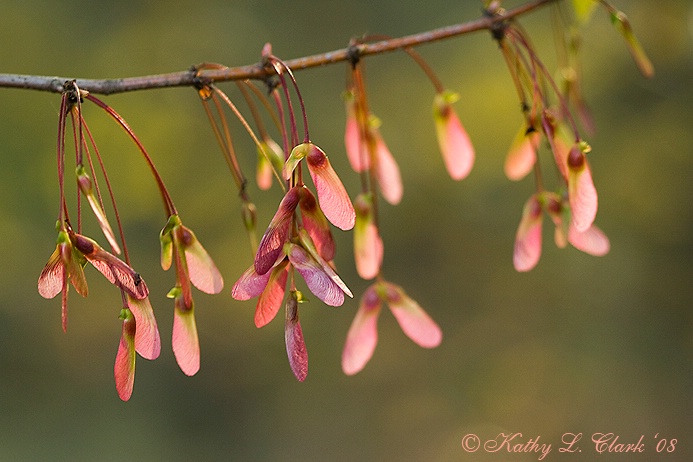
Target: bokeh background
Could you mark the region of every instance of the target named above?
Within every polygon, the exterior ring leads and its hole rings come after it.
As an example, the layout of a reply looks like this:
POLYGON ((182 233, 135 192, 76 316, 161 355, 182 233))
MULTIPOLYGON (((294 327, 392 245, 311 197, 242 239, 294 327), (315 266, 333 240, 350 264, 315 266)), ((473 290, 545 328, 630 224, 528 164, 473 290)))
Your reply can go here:
MULTIPOLYGON (((44 301, 36 291, 36 279, 54 246, 58 193, 55 169, 58 95, 18 90, 0 89, 0 257, 0 460, 339 460, 514 461, 537 460, 537 454, 465 453, 460 442, 470 432, 487 441, 502 432, 522 432, 521 443, 537 437, 554 448, 545 460, 593 460, 597 455, 588 439, 594 432, 615 433, 621 442, 644 442, 645 455, 602 454, 603 460, 690 460, 693 455, 693 324, 691 320, 693 259, 693 8, 688 0, 614 1, 627 12, 657 71, 652 80, 641 77, 604 11, 598 11, 584 31, 584 89, 598 128, 590 157, 601 200, 597 223, 610 237, 613 251, 602 259, 554 246, 547 226, 542 261, 530 274, 519 274, 512 269, 513 239, 523 204, 532 191, 532 180, 512 183, 503 176, 503 156, 521 121, 513 86, 496 46, 485 32, 419 48, 447 85, 462 94, 457 109, 476 145, 478 162, 469 178, 459 184, 447 178, 436 147, 430 109, 433 94, 423 74, 405 55, 394 53, 366 60, 372 110, 383 119, 382 132, 401 166, 406 192, 400 207, 382 206, 386 278, 403 286, 443 326, 444 342, 435 350, 421 350, 406 338, 387 311, 380 318, 380 343, 371 362, 358 376, 346 377, 340 370, 341 351, 358 299, 335 309, 313 302, 303 308, 302 321, 311 361, 307 382, 297 383, 287 364, 281 319, 259 330, 253 324, 254 303, 232 301, 229 288, 252 260, 239 217, 239 201, 194 90, 166 89, 103 97, 130 122, 153 156, 184 219, 210 251, 226 279, 227 289, 219 296, 195 295, 203 365, 196 377, 186 378, 178 369, 169 346, 173 304, 165 296, 175 279, 158 266, 158 233, 166 220, 145 165, 123 133, 95 108, 87 106, 87 116, 114 181, 134 265, 148 281, 162 336, 162 355, 157 361, 138 360, 134 395, 128 403, 120 402, 113 386, 112 367, 120 333, 119 293, 89 269, 90 297, 83 300, 72 291, 68 334, 61 332, 59 299, 44 301), (584 433, 580 454, 557 453, 563 434, 584 433), (656 454, 657 441, 676 438, 675 453, 656 454)), ((239 66, 256 62, 264 42, 273 42, 275 54, 287 59, 344 47, 350 37, 366 33, 399 36, 479 17, 480 1, 237 1, 119 2, 0 0, 0 72, 91 78, 110 78, 178 71, 204 60, 239 66)), ((344 118, 342 98, 345 64, 297 73, 310 119, 312 139, 327 151, 352 193, 358 191, 358 178, 348 169, 342 142, 344 118)), ((549 10, 543 9, 522 20, 549 66, 555 62, 549 10)), ((351 259, 351 234, 339 233, 337 266, 358 298, 368 283, 358 279, 351 259)), ((277 189, 262 194, 253 187, 262 233, 281 197, 277 189)), ((238 129, 237 142, 246 166, 252 168, 255 152, 238 129)), ((232 84, 222 86, 244 106, 232 84)))

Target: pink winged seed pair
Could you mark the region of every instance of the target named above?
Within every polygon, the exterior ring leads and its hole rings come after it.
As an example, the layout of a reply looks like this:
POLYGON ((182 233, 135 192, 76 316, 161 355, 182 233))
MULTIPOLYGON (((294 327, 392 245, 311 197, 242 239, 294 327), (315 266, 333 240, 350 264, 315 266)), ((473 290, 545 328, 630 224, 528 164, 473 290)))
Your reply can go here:
MULTIPOLYGON (((305 159, 318 196, 316 200, 312 192, 303 184, 295 185, 287 191, 259 244, 253 265, 244 272, 232 289, 232 296, 239 301, 259 297, 256 307, 255 320, 256 327, 262 327, 276 317, 284 299, 290 268, 294 269, 301 275, 310 291, 325 304, 332 306, 342 306, 346 296, 353 297, 352 293, 333 268, 331 262, 334 257, 335 247, 329 223, 345 231, 354 227, 356 216, 352 203, 343 185, 323 151, 313 143, 303 143, 294 148, 284 166, 282 173, 285 179, 291 178, 299 163, 305 159), (297 221, 297 214, 300 210, 302 221, 297 221)), ((307 374, 307 354, 298 316, 298 303, 302 300, 300 295, 293 287, 286 304, 285 335, 287 352, 291 368, 298 379, 303 382, 307 374)))
MULTIPOLYGON (((547 213, 555 225, 555 243, 561 249, 569 243, 579 250, 594 256, 602 256, 609 252, 610 244, 607 236, 593 223, 597 214, 598 196, 593 182, 591 170, 585 155, 590 148, 583 142, 570 143, 544 112, 542 116, 542 126, 549 142, 558 169, 567 186, 567 193, 561 194, 541 190, 532 195, 525 204, 519 226, 516 235, 513 259, 515 269, 522 272, 532 270, 536 265, 541 257, 543 212, 547 213)), ((505 163, 505 174, 512 180, 522 179, 532 170, 537 160, 536 153, 541 135, 538 131, 523 129, 518 134, 512 144, 505 163)))

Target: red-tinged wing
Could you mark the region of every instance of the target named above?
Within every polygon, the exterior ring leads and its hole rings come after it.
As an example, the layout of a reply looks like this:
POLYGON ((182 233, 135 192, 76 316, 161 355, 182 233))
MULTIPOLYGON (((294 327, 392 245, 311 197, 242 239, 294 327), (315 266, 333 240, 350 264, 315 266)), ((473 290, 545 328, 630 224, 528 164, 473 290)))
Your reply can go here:
POLYGON ((285 339, 287 354, 290 366, 295 376, 299 381, 303 382, 307 376, 308 370, 308 355, 300 323, 298 318, 297 301, 293 298, 288 301, 286 306, 285 327, 285 339))
POLYGON ((571 169, 568 180, 569 192, 569 199, 571 211, 571 221, 577 231, 584 232, 592 225, 596 216, 598 207, 598 195, 593 182, 590 167, 585 159, 583 166, 578 169, 571 169))
POLYGON ((326 304, 332 306, 341 306, 344 302, 344 291, 333 279, 318 262, 313 259, 301 246, 293 244, 290 246, 289 259, 292 264, 301 275, 312 293, 326 304))
POLYGON ((392 205, 396 205, 400 203, 403 195, 403 186, 400 171, 397 163, 378 131, 376 133, 376 152, 377 160, 376 175, 382 196, 386 201, 392 205))
POLYGON ((514 267, 517 271, 524 272, 529 271, 535 267, 540 259, 542 248, 542 209, 534 194, 526 203, 523 209, 523 214, 516 235, 513 256, 513 261, 514 267))
POLYGON ((472 169, 475 158, 475 152, 469 136, 451 104, 459 98, 455 93, 445 91, 436 95, 434 102, 434 118, 438 142, 448 174, 455 180, 461 180, 468 176, 472 169))
POLYGON ((223 289, 224 283, 222 276, 212 259, 196 238, 193 238, 192 242, 185 247, 185 254, 190 280, 195 287, 203 292, 210 294, 217 294, 223 289))
POLYGON ((355 212, 348 194, 342 182, 333 168, 324 152, 316 146, 312 145, 309 153, 306 158, 309 171, 316 188, 320 208, 328 220, 335 226, 343 230, 349 230, 353 228, 355 220, 355 212))
POLYGON ((193 376, 199 371, 200 365, 200 353, 198 336, 194 314, 194 306, 188 310, 182 311, 176 307, 174 310, 174 315, 172 341, 172 347, 177 363, 184 374, 188 376, 193 376))
POLYGON ((352 168, 356 172, 361 172, 369 168, 369 156, 361 134, 361 129, 357 112, 356 99, 353 92, 349 92, 345 94, 346 116, 346 120, 344 140, 347 156, 352 168))
POLYGON ((540 133, 535 130, 528 133, 526 127, 523 125, 513 141, 505 160, 504 167, 504 172, 509 179, 515 181, 519 181, 531 172, 537 160, 536 155, 540 139, 540 133))
POLYGON ((407 296, 401 288, 393 284, 388 283, 387 296, 387 300, 390 308, 397 321, 405 334, 418 345, 425 348, 433 348, 438 346, 442 340, 442 331, 435 321, 419 306, 417 302, 407 296))
POLYGON ((123 322, 122 333, 114 365, 114 376, 116 389, 121 400, 126 401, 130 400, 134 385, 136 353, 135 346, 135 341, 136 321, 129 312, 127 316, 123 322))
POLYGON ((253 265, 244 272, 234 285, 231 292, 234 299, 241 301, 245 301, 258 296, 262 293, 266 286, 271 274, 269 271, 262 275, 258 275, 253 265))
POLYGON ((144 358, 149 360, 153 360, 159 357, 161 348, 161 341, 155 316, 148 297, 138 300, 128 295, 128 302, 130 309, 134 316, 136 321, 135 347, 137 352, 144 358))
POLYGON ((120 254, 121 251, 109 222, 105 214, 105 213, 93 192, 89 193, 84 192, 91 208, 104 235, 116 254, 120 254))
POLYGON ((300 197, 300 187, 294 187, 286 193, 259 244, 254 263, 255 271, 261 275, 266 273, 275 265, 281 254, 292 220, 293 214, 297 207, 300 197))
POLYGON ((372 279, 379 274, 382 263, 384 250, 383 243, 376 226, 371 196, 370 194, 360 194, 356 200, 356 221, 354 229, 354 256, 357 271, 360 277, 367 280, 372 279))
POLYGON ((40 295, 47 299, 52 299, 63 290, 65 279, 65 267, 60 256, 61 255, 57 247, 44 267, 38 279, 38 290, 40 295))
POLYGON ((569 227, 568 236, 569 242, 577 249, 594 256, 605 256, 610 250, 610 241, 603 231, 594 225, 593 225, 585 231, 581 232, 572 226, 569 227))
POLYGON ((88 261, 113 284, 124 290, 130 295, 136 299, 140 300, 148 296, 149 291, 144 281, 139 274, 126 264, 116 257, 100 248, 98 248, 90 255, 85 255, 88 261))
POLYGON ((303 188, 301 200, 299 204, 302 214, 302 218, 303 226, 309 234, 319 253, 324 260, 329 261, 333 260, 335 253, 336 247, 333 239, 328 221, 323 213, 318 206, 315 196, 307 188, 303 188))
POLYGON ((284 297, 286 288, 288 273, 288 264, 284 263, 278 266, 271 271, 271 275, 262 294, 261 294, 257 304, 254 319, 255 324, 259 329, 273 320, 281 307, 284 297))
POLYGON ((348 375, 353 375, 362 370, 371 358, 377 345, 378 340, 377 325, 378 318, 381 311, 381 301, 376 292, 372 287, 365 291, 362 297, 360 306, 348 332, 346 342, 342 354, 342 368, 344 373, 348 375))

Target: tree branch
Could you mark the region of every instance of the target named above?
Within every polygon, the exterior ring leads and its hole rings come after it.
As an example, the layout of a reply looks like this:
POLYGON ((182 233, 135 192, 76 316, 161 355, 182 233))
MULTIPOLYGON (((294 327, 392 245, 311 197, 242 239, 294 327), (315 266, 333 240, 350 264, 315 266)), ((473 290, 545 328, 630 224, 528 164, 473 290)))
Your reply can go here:
MULTIPOLYGON (((482 30, 490 30, 504 22, 530 12, 558 0, 532 0, 523 5, 506 11, 500 10, 494 14, 487 14, 475 20, 411 35, 359 45, 319 54, 285 61, 288 66, 294 71, 348 61, 353 58, 354 50, 361 57, 389 52, 417 46, 482 30)), ((275 73, 261 63, 223 69, 205 70, 198 72, 194 69, 173 73, 116 79, 76 79, 79 87, 92 93, 106 95, 139 90, 196 85, 200 80, 216 82, 250 79, 266 79, 275 73)), ((63 83, 73 78, 10 74, 0 74, 0 88, 16 88, 59 93, 63 91, 63 83)))

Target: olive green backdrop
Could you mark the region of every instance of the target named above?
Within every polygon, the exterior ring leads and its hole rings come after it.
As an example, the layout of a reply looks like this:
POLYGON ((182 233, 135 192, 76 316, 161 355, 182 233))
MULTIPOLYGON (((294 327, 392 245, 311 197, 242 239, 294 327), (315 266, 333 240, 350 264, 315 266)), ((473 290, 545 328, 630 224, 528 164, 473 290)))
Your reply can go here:
MULTIPOLYGON (((72 291, 68 334, 60 330, 60 300, 43 300, 36 291, 36 279, 54 247, 58 197, 55 156, 59 95, 0 88, 0 294, 0 460, 248 460, 537 461, 537 454, 466 453, 462 438, 473 432, 483 441, 508 431, 554 445, 546 460, 591 460, 598 455, 588 438, 595 432, 613 432, 633 444, 642 436, 646 455, 601 454, 602 460, 686 460, 693 455, 691 282, 693 278, 693 132, 693 11, 689 1, 614 1, 628 14, 657 71, 654 80, 642 79, 605 13, 598 11, 583 36, 585 93, 598 125, 590 157, 601 202, 596 223, 611 237, 612 253, 599 259, 571 249, 557 250, 547 228, 540 266, 526 275, 512 270, 513 241, 522 206, 534 187, 530 179, 514 184, 502 175, 504 154, 521 121, 513 85, 495 44, 485 32, 419 48, 447 85, 462 95, 456 107, 477 147, 477 164, 469 178, 458 184, 447 177, 438 154, 431 115, 432 90, 419 69, 402 53, 372 57, 366 62, 372 110, 383 119, 382 132, 402 169, 406 193, 400 207, 382 206, 386 277, 404 287, 442 326, 445 340, 437 350, 421 350, 403 335, 388 311, 380 318, 380 343, 370 364, 355 378, 341 374, 341 349, 358 301, 333 309, 314 301, 302 309, 302 320, 310 357, 309 379, 299 384, 288 368, 280 319, 259 330, 253 326, 254 303, 231 300, 230 287, 252 260, 240 222, 237 196, 194 90, 184 88, 138 92, 103 98, 126 118, 151 152, 183 217, 215 259, 226 280, 226 290, 218 296, 196 295, 203 368, 191 379, 179 372, 169 346, 173 305, 165 296, 175 278, 158 267, 158 233, 165 221, 157 193, 140 157, 121 131, 92 105, 85 109, 115 186, 134 266, 146 277, 162 335, 162 355, 154 362, 138 359, 134 394, 127 404, 118 400, 111 372, 120 333, 120 294, 89 269, 90 297, 82 300, 72 291), (565 433, 584 433, 580 454, 557 453, 565 433), (675 453, 656 455, 656 442, 676 438, 675 453)), ((479 17, 480 1, 301 1, 57 2, 0 0, 0 72, 91 78, 124 77, 182 70, 202 60, 241 65, 257 62, 263 43, 272 41, 276 55, 287 59, 346 46, 350 37, 366 33, 400 36, 479 17)), ((349 170, 342 143, 344 114, 341 98, 347 66, 339 65, 297 73, 310 118, 311 138, 328 152, 352 194, 358 190, 358 177, 349 170)), ((547 61, 554 63, 549 10, 541 10, 522 20, 547 61)), ((338 232, 338 267, 357 298, 367 285, 356 276, 351 256, 351 234, 338 232)), ((252 187, 262 233, 280 198, 278 190, 262 194, 252 187)), ((256 152, 235 126, 240 154, 250 169, 256 152)), ((230 95, 243 105, 232 84, 224 84, 230 95)))

